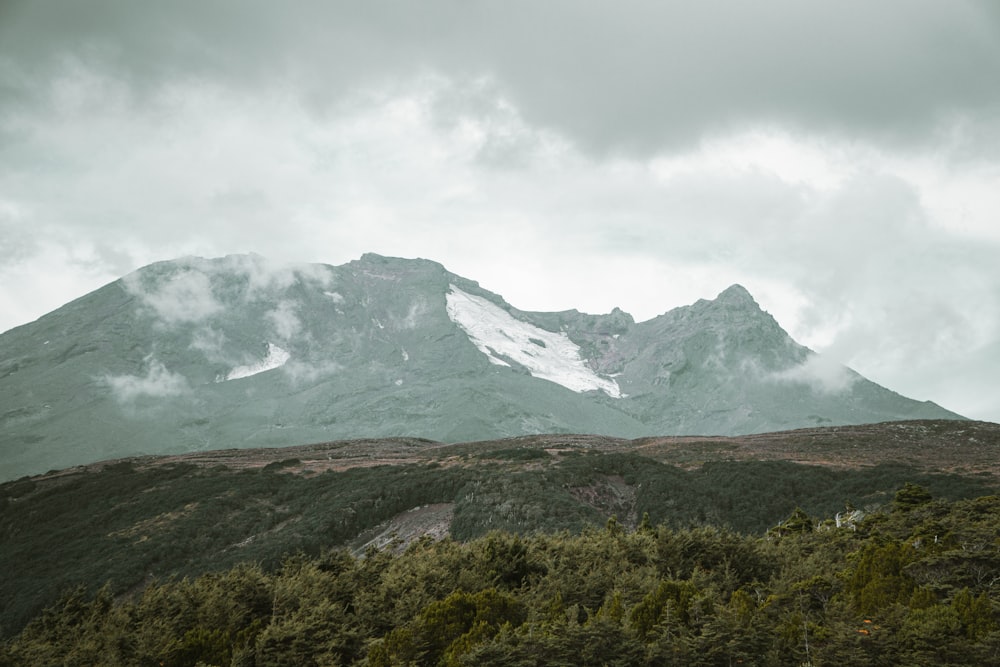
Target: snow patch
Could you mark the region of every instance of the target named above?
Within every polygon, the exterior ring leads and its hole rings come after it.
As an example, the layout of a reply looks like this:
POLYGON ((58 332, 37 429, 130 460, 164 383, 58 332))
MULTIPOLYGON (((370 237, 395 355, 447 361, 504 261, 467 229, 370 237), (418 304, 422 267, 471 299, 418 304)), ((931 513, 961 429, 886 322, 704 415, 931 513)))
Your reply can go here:
POLYGON ((600 377, 589 368, 581 357, 579 348, 564 332, 554 333, 516 319, 503 309, 484 298, 469 294, 452 285, 446 297, 448 315, 453 322, 463 329, 479 350, 488 356, 490 362, 497 365, 509 366, 505 358, 524 366, 532 376, 551 381, 576 392, 599 390, 615 398, 623 397, 616 381, 600 377))
POLYGON ((344 297, 340 294, 338 292, 324 291, 323 294, 331 299, 335 304, 340 304, 344 302, 344 297))
POLYGON ((283 366, 289 361, 290 355, 287 351, 271 343, 267 343, 267 356, 262 360, 253 364, 237 367, 231 370, 222 380, 225 381, 248 377, 283 366))
POLYGON ((410 358, 408 353, 405 349, 405 348, 401 350, 401 355, 404 362, 409 361, 410 358))

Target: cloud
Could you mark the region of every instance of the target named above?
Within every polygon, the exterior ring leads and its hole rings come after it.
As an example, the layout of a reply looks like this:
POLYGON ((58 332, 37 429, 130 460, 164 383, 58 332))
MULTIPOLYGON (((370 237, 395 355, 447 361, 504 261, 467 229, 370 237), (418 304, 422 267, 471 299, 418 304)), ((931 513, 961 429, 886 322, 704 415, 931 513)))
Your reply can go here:
MULTIPOLYGON (((876 5, 859 0, 830 4, 776 0, 763 7, 733 0, 714 0, 696 5, 629 0, 623 3, 533 2, 457 4, 444 0, 413 5, 385 0, 355 5, 309 1, 298 3, 296 11, 258 0, 239 4, 165 3, 155 10, 103 0, 78 8, 11 2, 0 22, 0 57, 6 64, 6 94, 28 106, 41 95, 36 84, 72 58, 109 73, 126 84, 130 98, 152 97, 177 80, 223 82, 228 88, 257 91, 291 83, 305 102, 322 114, 342 104, 343 94, 377 81, 398 83, 428 69, 465 82, 487 75, 533 125, 552 128, 597 152, 625 151, 647 155, 663 146, 692 147, 705 137, 744 123, 779 123, 812 132, 862 135, 887 144, 925 145, 947 127, 985 123, 993 128, 1000 99, 1000 18, 989 0, 957 0, 946 6, 931 0, 887 0, 876 5)), ((997 152, 988 145, 975 147, 976 152, 997 152)))
POLYGON ((328 288, 334 284, 334 276, 327 267, 315 264, 293 263, 285 263, 254 253, 249 254, 229 255, 218 259, 203 261, 202 265, 206 271, 214 275, 232 275, 243 276, 247 282, 246 288, 243 298, 247 300, 270 298, 273 294, 287 289, 299 281, 318 288, 328 288))
POLYGON ((141 298, 144 304, 153 310, 159 320, 168 325, 201 321, 223 310, 223 305, 216 299, 208 276, 200 271, 189 269, 183 269, 154 284, 149 292, 144 288, 142 276, 138 273, 130 274, 125 281, 126 289, 141 298))
MULTIPOLYGON (((165 325, 201 322, 224 311, 226 302, 244 303, 272 300, 299 281, 320 289, 333 285, 333 275, 326 266, 273 262, 258 255, 231 255, 214 259, 188 257, 130 274, 123 279, 126 289, 140 298, 165 325), (242 278, 245 283, 232 283, 233 278, 242 278)), ((301 324, 294 312, 296 304, 283 299, 267 316, 283 339, 291 338, 299 329, 301 324)), ((217 343, 210 329, 200 329, 193 334, 192 347, 211 349, 217 343)))
POLYGON ((160 362, 151 357, 146 357, 147 370, 145 376, 123 375, 116 376, 106 375, 101 378, 111 390, 118 403, 130 403, 141 397, 149 397, 158 398, 182 395, 190 389, 187 381, 182 375, 171 372, 160 362))
MULTIPOLYGON (((1000 373, 994 342, 1000 338, 1000 228, 995 223, 1000 194, 1000 10, 985 0, 812 3, 778 0, 764 7, 731 0, 697 3, 539 3, 369 2, 351 5, 306 0, 294 11, 262 0, 206 5, 185 0, 148 7, 102 0, 67 7, 14 0, 0 5, 0 315, 13 327, 140 266, 165 258, 257 252, 225 260, 247 277, 241 299, 262 299, 301 280, 334 287, 325 269, 306 275, 298 262, 344 263, 366 252, 435 259, 528 310, 630 311, 640 321, 740 282, 800 341, 895 389, 932 398, 967 354, 1000 373)), ((206 263, 189 265, 209 280, 171 287, 143 286, 171 322, 211 323, 213 304, 231 297, 206 263), (177 310, 184 296, 195 299, 190 313, 177 310)))
POLYGON ((204 354, 208 361, 216 363, 229 363, 229 358, 224 351, 227 343, 226 335, 221 331, 206 326, 195 330, 192 334, 191 348, 204 354))
POLYGON ((810 354, 804 362, 787 370, 771 374, 770 379, 778 381, 804 384, 810 387, 815 392, 825 394, 837 394, 848 390, 860 378, 856 373, 829 357, 815 354, 810 354))
POLYGON ((322 378, 334 376, 342 370, 343 366, 334 361, 317 362, 317 361, 304 362, 293 359, 282 366, 281 370, 293 385, 298 386, 311 384, 322 378))
POLYGON ((279 338, 283 340, 289 340, 296 336, 301 330, 302 326, 300 320, 296 314, 297 306, 294 302, 285 300, 280 302, 276 308, 268 312, 266 316, 271 322, 279 338))

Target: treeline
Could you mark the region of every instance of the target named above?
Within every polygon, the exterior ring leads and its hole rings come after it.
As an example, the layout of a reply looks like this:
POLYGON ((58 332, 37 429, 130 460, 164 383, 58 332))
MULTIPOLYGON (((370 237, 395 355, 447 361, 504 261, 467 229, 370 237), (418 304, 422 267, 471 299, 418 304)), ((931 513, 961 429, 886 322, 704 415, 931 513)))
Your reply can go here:
POLYGON ((370 549, 360 558, 342 550, 286 558, 274 571, 248 564, 197 577, 153 582, 135 593, 117 598, 108 587, 92 595, 77 589, 33 619, 19 635, 0 647, 0 665, 394 665, 679 665, 702 666, 759 665, 1000 665, 1000 498, 993 496, 953 502, 934 500, 923 487, 906 484, 883 510, 840 523, 799 510, 759 538, 710 527, 679 528, 652 525, 647 515, 633 531, 610 519, 603 527, 524 536, 495 531, 467 542, 419 540, 400 553, 370 549))

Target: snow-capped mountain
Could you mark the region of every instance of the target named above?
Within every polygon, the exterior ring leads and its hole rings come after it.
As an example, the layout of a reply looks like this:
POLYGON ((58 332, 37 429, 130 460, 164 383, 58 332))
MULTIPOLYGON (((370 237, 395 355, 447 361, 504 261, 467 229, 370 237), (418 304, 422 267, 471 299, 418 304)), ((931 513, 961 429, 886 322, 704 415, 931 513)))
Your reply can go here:
POLYGON ((640 323, 618 309, 607 315, 525 312, 434 262, 367 255, 346 265, 275 266, 259 256, 233 256, 210 260, 190 258, 152 264, 0 337, 0 479, 126 455, 282 445, 365 437, 414 436, 450 442, 549 432, 589 433, 627 437, 674 434, 744 434, 826 424, 849 424, 916 418, 961 418, 932 403, 906 399, 796 344, 742 287, 734 285, 717 296, 640 323))

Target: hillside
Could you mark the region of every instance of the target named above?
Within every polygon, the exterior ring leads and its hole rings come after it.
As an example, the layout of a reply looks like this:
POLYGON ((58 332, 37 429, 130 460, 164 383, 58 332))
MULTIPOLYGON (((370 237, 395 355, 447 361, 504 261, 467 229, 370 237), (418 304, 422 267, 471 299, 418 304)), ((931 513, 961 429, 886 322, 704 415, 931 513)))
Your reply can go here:
POLYGON ((279 446, 355 438, 422 438, 451 443, 547 433, 589 433, 622 439, 667 435, 738 435, 816 426, 857 424, 906 419, 960 419, 937 405, 905 398, 797 344, 740 285, 641 323, 619 309, 605 315, 527 312, 435 262, 368 255, 344 265, 277 266, 256 255, 213 259, 186 258, 147 266, 30 323, 0 334, 0 480, 118 457, 279 446))
POLYGON ((1000 654, 1000 616, 995 588, 1000 556, 994 544, 999 527, 1000 497, 948 502, 934 499, 919 486, 905 485, 884 508, 844 523, 810 516, 798 509, 762 538, 709 527, 680 529, 644 522, 633 532, 615 521, 579 532, 520 536, 498 531, 468 542, 419 540, 402 553, 369 550, 360 558, 338 549, 314 556, 294 555, 272 570, 245 564, 190 579, 152 582, 133 594, 116 597, 111 589, 71 591, 32 621, 18 636, 0 644, 0 665, 50 664, 275 666, 280 665, 456 665, 616 667, 681 664, 689 667, 840 665, 995 665, 1000 654))
POLYGON ((643 515, 672 529, 714 525, 757 536, 801 508, 813 516, 832 517, 850 506, 867 511, 886 505, 905 482, 920 483, 937 498, 960 499, 995 493, 1000 485, 1000 425, 965 421, 922 421, 849 427, 833 427, 731 438, 662 437, 625 440, 583 435, 531 436, 453 445, 418 439, 354 440, 278 449, 237 449, 158 457, 144 456, 67 469, 0 485, 0 568, 15 574, 0 581, 0 593, 7 602, 0 623, 8 636, 64 590, 81 584, 91 591, 108 581, 116 594, 139 590, 151 581, 215 571, 248 561, 275 568, 289 552, 316 555, 336 546, 360 553, 369 545, 383 546, 396 538, 408 541, 426 534, 467 540, 496 529, 526 534, 602 526, 613 516, 625 528, 634 529, 643 515))

